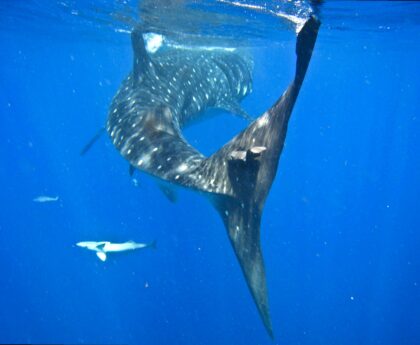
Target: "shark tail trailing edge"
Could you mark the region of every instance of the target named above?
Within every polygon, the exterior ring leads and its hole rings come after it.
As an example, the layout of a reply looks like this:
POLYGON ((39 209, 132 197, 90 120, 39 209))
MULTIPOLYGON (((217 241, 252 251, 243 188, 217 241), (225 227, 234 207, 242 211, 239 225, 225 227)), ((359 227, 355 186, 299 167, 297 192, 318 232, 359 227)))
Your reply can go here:
POLYGON ((297 58, 295 78, 286 91, 270 109, 258 118, 205 162, 208 176, 218 176, 217 166, 225 165, 224 186, 230 186, 231 195, 221 194, 212 195, 211 200, 221 216, 228 233, 229 238, 239 262, 251 293, 268 334, 273 338, 273 334, 268 301, 264 263, 260 243, 260 223, 264 204, 277 170, 279 158, 282 150, 286 134, 288 122, 307 69, 315 43, 320 23, 316 17, 311 16, 298 34, 296 48, 297 58))
POLYGON ((149 247, 153 249, 157 249, 157 240, 153 240, 149 245, 149 247))

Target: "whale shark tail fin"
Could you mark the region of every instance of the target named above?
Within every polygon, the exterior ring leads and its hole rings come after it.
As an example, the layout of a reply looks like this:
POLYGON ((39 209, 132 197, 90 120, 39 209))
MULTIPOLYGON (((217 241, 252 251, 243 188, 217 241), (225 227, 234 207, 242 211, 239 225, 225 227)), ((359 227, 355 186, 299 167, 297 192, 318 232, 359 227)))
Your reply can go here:
POLYGON ((297 60, 296 64, 295 83, 299 83, 301 85, 305 76, 312 54, 313 48, 314 48, 318 32, 320 26, 320 22, 315 16, 311 16, 306 22, 299 32, 297 37, 296 50, 297 60))
POLYGON ((215 205, 222 218, 228 233, 229 238, 240 265, 250 291, 266 329, 270 337, 274 338, 269 310, 268 295, 267 291, 265 270, 262 253, 260 245, 260 230, 261 210, 258 204, 251 202, 241 202, 237 199, 228 197, 220 197, 215 205))
POLYGON ((264 263, 260 243, 260 222, 265 201, 277 171, 278 164, 285 138, 289 119, 310 60, 320 23, 315 17, 310 17, 298 35, 296 48, 297 56, 296 76, 286 91, 272 107, 253 122, 244 130, 204 162, 206 176, 222 182, 213 190, 210 198, 222 218, 228 233, 229 238, 241 267, 249 288, 268 333, 273 338, 272 327, 269 310, 264 263))

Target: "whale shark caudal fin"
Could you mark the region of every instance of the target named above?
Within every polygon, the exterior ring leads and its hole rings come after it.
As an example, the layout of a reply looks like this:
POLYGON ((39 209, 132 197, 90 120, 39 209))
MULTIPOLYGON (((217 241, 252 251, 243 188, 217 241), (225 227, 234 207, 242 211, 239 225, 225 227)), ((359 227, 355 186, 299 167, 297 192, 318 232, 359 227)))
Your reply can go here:
POLYGON ((221 182, 230 193, 210 193, 210 199, 222 218, 232 245, 241 267, 249 288, 268 333, 273 338, 272 327, 269 310, 264 263, 260 245, 260 223, 264 204, 277 170, 279 158, 282 150, 286 134, 288 122, 307 69, 315 43, 320 23, 313 15, 307 21, 299 33, 296 46, 297 60, 295 78, 282 96, 271 108, 258 118, 217 152, 203 163, 206 168, 204 174, 210 176, 221 182))

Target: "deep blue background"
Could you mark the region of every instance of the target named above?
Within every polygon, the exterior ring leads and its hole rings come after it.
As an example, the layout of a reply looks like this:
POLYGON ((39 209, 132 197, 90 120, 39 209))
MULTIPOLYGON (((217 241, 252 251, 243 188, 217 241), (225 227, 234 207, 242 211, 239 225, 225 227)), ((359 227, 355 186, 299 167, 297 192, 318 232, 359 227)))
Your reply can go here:
MULTIPOLYGON (((83 159, 78 154, 83 145, 105 121, 111 99, 132 64, 129 36, 121 34, 112 43, 90 39, 61 39, 58 33, 44 34, 2 29, 0 38, 0 342, 65 343, 198 344, 272 344, 264 330, 219 217, 206 200, 190 192, 181 192, 178 204, 170 204, 147 175, 135 174, 140 186, 134 186, 128 174, 128 166, 104 136, 83 159), (81 240, 125 241, 131 239, 139 242, 158 241, 158 249, 111 256, 105 264, 99 261, 94 254, 73 246, 81 240), (31 200, 38 195, 59 195, 57 203, 35 203, 31 200)), ((278 174, 266 204, 262 225, 262 239, 276 344, 418 344, 420 340, 420 285, 419 132, 420 49, 419 30, 410 20, 388 30, 365 31, 353 17, 342 19, 351 30, 342 31, 332 28, 328 14, 323 23, 310 68, 293 114, 278 174)), ((254 93, 242 103, 255 116, 265 111, 286 88, 294 72, 294 40, 292 36, 283 45, 254 49, 255 65, 254 93)), ((186 134, 193 144, 209 154, 246 125, 241 120, 225 114, 187 129, 186 134)), ((418 6, 394 15, 418 18, 418 6)))

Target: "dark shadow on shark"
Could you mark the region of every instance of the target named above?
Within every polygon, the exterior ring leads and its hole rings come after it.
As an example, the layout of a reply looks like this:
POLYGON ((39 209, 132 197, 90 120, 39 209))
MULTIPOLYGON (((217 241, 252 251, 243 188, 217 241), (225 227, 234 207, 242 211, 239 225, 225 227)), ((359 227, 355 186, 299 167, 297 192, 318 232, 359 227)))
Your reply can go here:
MULTIPOLYGON (((207 108, 222 108, 246 118, 246 114, 239 105, 240 100, 250 92, 252 85, 251 73, 252 63, 245 55, 230 51, 214 51, 171 49, 150 56, 146 50, 142 33, 139 29, 132 32, 132 44, 134 52, 134 71, 124 80, 111 105, 106 129, 114 145, 129 162, 131 173, 134 168, 145 172, 165 181, 201 192, 208 197, 222 218, 251 293, 269 335, 273 337, 268 301, 265 272, 260 243, 260 224, 264 204, 276 173, 287 130, 288 121, 300 90, 314 47, 320 23, 313 15, 306 22, 297 37, 296 50, 297 59, 295 77, 287 89, 271 108, 259 117, 212 156, 206 158, 185 140, 181 131, 184 126, 201 116, 207 108)), ((87 145, 88 150, 92 142, 87 145)))

